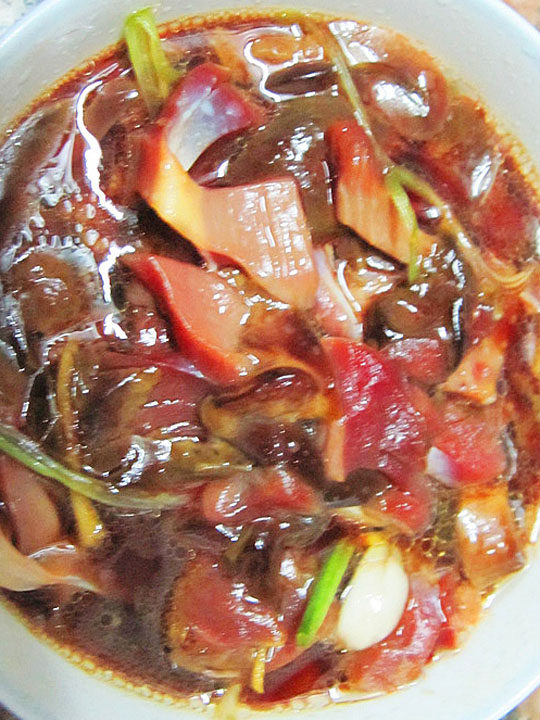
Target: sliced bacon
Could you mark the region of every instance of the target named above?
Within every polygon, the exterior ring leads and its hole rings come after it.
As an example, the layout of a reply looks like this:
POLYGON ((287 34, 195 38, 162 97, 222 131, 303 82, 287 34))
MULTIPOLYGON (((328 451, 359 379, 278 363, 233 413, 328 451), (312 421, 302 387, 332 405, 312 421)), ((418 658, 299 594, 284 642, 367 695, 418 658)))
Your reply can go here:
POLYGON ((250 312, 241 295, 216 274, 193 265, 164 257, 142 253, 123 256, 122 260, 154 294, 169 317, 175 339, 181 351, 208 377, 219 382, 232 381, 247 373, 251 365, 248 356, 239 352, 240 334, 250 312))
POLYGON ((177 613, 184 615, 187 625, 211 646, 221 648, 257 647, 261 644, 272 644, 280 635, 276 621, 271 612, 249 597, 246 587, 225 575, 216 565, 205 558, 199 558, 198 565, 189 569, 187 575, 180 580, 176 588, 173 603, 181 606, 175 608, 177 613), (209 597, 208 593, 210 587, 213 591, 209 597))
POLYGON ((432 385, 443 381, 448 372, 449 354, 444 342, 439 338, 414 338, 410 337, 394 341, 385 346, 381 351, 383 356, 393 361, 400 369, 406 377, 416 380, 426 385, 432 385))
POLYGON ((433 519, 433 492, 425 481, 415 481, 414 487, 411 482, 410 490, 402 490, 395 487, 390 487, 383 492, 375 496, 365 505, 370 517, 379 517, 384 525, 390 520, 402 532, 409 535, 420 536, 427 530, 433 519))
POLYGON ((435 435, 432 446, 427 457, 427 472, 448 486, 463 486, 475 484, 488 484, 504 473, 507 467, 507 460, 502 439, 502 427, 497 417, 481 412, 465 415, 449 416, 440 431, 435 435))
POLYGON ((283 644, 283 636, 277 614, 264 600, 255 596, 243 582, 226 574, 213 557, 204 555, 200 553, 174 585, 169 610, 166 617, 167 638, 171 651, 171 659, 179 665, 194 671, 206 672, 213 670, 231 676, 247 673, 253 664, 253 652, 263 647, 270 647, 283 644))
MULTIPOLYGON (((352 229, 371 245, 403 263, 408 264, 411 256, 411 231, 397 209, 385 183, 382 164, 376 156, 373 144, 363 128, 354 121, 343 121, 335 124, 328 130, 328 138, 337 176, 334 194, 338 220, 352 229)), ((419 231, 417 241, 420 246, 431 243, 424 234, 419 231)))
POLYGON ((206 148, 222 137, 260 124, 264 118, 262 107, 254 102, 247 94, 230 83, 230 71, 222 66, 207 62, 196 67, 189 72, 168 99, 158 121, 166 130, 167 141, 170 149, 185 170, 189 169, 206 148))

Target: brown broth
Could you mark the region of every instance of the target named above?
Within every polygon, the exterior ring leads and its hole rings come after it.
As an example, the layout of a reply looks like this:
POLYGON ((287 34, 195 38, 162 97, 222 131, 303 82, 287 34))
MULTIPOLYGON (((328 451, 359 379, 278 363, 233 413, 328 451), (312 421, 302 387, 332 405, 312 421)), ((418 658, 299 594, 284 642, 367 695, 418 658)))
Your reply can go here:
MULTIPOLYGON (((260 706, 336 686, 360 691, 389 690, 414 679, 434 652, 455 646, 498 580, 522 566, 539 498, 537 321, 517 289, 498 296, 441 229, 441 216, 424 198, 410 193, 419 224, 436 245, 424 260, 420 279, 410 284, 403 265, 368 244, 337 220, 335 203, 336 168, 328 149, 328 130, 338 121, 352 122, 353 114, 329 59, 295 20, 241 16, 171 26, 164 34, 167 56, 184 73, 203 63, 235 58, 231 82, 260 107, 264 118, 257 126, 214 142, 194 163, 191 176, 208 187, 230 187, 289 176, 295 178, 315 248, 331 248, 342 279, 354 297, 366 347, 391 368, 391 386, 407 390, 407 411, 426 425, 427 447, 438 439, 452 453, 457 440, 444 435, 445 428, 461 427, 472 465, 475 443, 492 442, 505 461, 499 470, 475 466, 471 485, 449 487, 421 474, 432 513, 426 527, 413 506, 389 523, 384 534, 399 548, 419 598, 433 593, 446 618, 425 657, 414 658, 409 672, 387 660, 399 645, 394 635, 360 653, 342 652, 334 637, 338 602, 333 602, 323 634, 302 655, 293 643, 312 582, 330 548, 343 537, 353 538, 359 553, 386 522, 398 481, 386 465, 358 467, 341 483, 330 481, 324 455, 328 427, 341 415, 339 389, 324 351, 325 325, 317 315, 279 302, 231 263, 222 263, 218 277, 250 304, 239 348, 260 358, 275 354, 277 366, 231 386, 207 380, 180 351, 167 309, 119 258, 124 251, 148 252, 200 267, 207 259, 159 218, 137 194, 137 166, 150 117, 138 93, 124 46, 115 47, 63 81, 9 130, 0 152, 1 303, 0 308, 0 417, 37 441, 54 458, 118 490, 171 489, 185 494, 186 504, 175 510, 140 512, 96 504, 105 539, 83 552, 106 591, 100 594, 57 586, 4 594, 35 629, 135 682, 183 696, 214 692, 241 680, 247 702, 260 706), (461 507, 475 512, 486 492, 494 505, 501 496, 507 536, 499 575, 480 576, 481 557, 473 558, 456 515, 461 507), (488 338, 502 357, 495 400, 479 404, 441 387, 470 349, 488 338), (262 696, 249 687, 254 647, 272 647, 262 696), (69 342, 75 349, 69 389, 71 425, 66 423, 59 387, 59 370, 69 342), (221 628, 184 598, 205 595, 221 623, 220 592, 231 611, 221 628), (235 617, 247 618, 251 602, 264 619, 237 627, 235 617), (249 72, 237 48, 247 47, 258 62, 249 72), (342 510, 352 507, 368 511, 361 523, 342 510), (253 632, 253 645, 226 640, 253 632), (288 45, 295 47, 296 63, 287 62, 288 45), (236 468, 235 473, 214 470, 218 464, 236 468), (389 677, 381 682, 383 663, 389 662, 389 677), (480 473, 494 473, 484 489, 480 473), (209 481, 196 463, 211 468, 209 481)), ((403 164, 432 184, 484 256, 506 264, 513 272, 537 266, 538 198, 481 106, 446 83, 433 60, 390 31, 358 25, 355 39, 375 60, 354 69, 354 78, 379 145, 395 164, 403 164)), ((64 539, 78 544, 77 520, 67 490, 40 480, 58 509, 64 539)), ((10 507, 0 482, 0 527, 15 533, 10 507)), ((403 431, 389 419, 385 441, 403 431)), ((420 621, 408 613, 402 634, 420 621)), ((406 501, 419 490, 408 485, 406 501)))

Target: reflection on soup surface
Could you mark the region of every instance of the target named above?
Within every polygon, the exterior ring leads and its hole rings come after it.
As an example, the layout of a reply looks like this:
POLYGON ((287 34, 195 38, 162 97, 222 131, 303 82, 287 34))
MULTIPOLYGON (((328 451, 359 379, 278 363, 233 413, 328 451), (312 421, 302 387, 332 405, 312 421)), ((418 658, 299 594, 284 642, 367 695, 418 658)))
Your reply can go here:
POLYGON ((457 646, 500 581, 524 566, 540 499, 539 203, 534 189, 516 162, 511 140, 496 133, 480 103, 462 95, 431 58, 391 31, 353 21, 296 14, 219 16, 172 25, 159 37, 150 10, 128 17, 124 42, 63 80, 5 133, 0 155, 0 587, 35 628, 129 678, 177 694, 264 706, 312 693, 385 693, 414 680, 434 655, 457 646))

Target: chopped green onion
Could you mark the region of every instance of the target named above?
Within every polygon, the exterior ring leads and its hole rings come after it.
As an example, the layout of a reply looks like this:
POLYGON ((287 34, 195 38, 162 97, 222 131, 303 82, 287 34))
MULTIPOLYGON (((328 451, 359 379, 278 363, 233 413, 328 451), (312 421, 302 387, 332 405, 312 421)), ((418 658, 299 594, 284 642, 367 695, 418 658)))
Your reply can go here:
POLYGON ((385 177, 385 183, 394 204, 398 212, 410 233, 410 242, 409 240, 410 253, 408 269, 408 279, 410 284, 413 284, 417 278, 421 259, 418 249, 418 226, 417 219, 408 195, 400 181, 396 166, 389 171, 385 177))
POLYGON ((151 8, 146 8, 128 15, 124 25, 124 33, 130 57, 142 96, 150 112, 155 112, 169 95, 171 87, 178 78, 178 74, 168 60, 163 50, 153 13, 151 8))
POLYGON ((435 191, 428 182, 424 180, 414 172, 403 166, 397 166, 393 169, 393 173, 400 184, 424 199, 432 205, 442 210, 446 209, 446 204, 435 191))
POLYGON ((185 495, 163 492, 156 495, 144 490, 118 490, 110 487, 101 481, 89 475, 69 469, 43 452, 37 443, 24 435, 11 426, 0 423, 0 450, 37 474, 59 482, 66 487, 90 499, 106 505, 120 507, 128 509, 159 510, 178 506, 185 503, 185 495))
POLYGON ((326 560, 316 581, 301 622, 296 638, 298 646, 308 646, 312 644, 318 631, 323 623, 348 566, 355 547, 350 543, 344 540, 336 545, 326 560))

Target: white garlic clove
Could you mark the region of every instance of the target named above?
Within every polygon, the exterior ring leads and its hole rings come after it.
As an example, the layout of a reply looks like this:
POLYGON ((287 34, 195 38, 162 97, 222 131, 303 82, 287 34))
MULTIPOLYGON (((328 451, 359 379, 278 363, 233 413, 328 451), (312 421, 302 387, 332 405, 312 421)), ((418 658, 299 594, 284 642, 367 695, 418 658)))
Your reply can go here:
POLYGON ((382 640, 396 628, 405 609, 409 590, 409 581, 403 567, 399 550, 386 542, 378 542, 367 549, 358 566, 349 584, 342 594, 342 603, 337 628, 338 638, 348 650, 362 650, 382 640))

